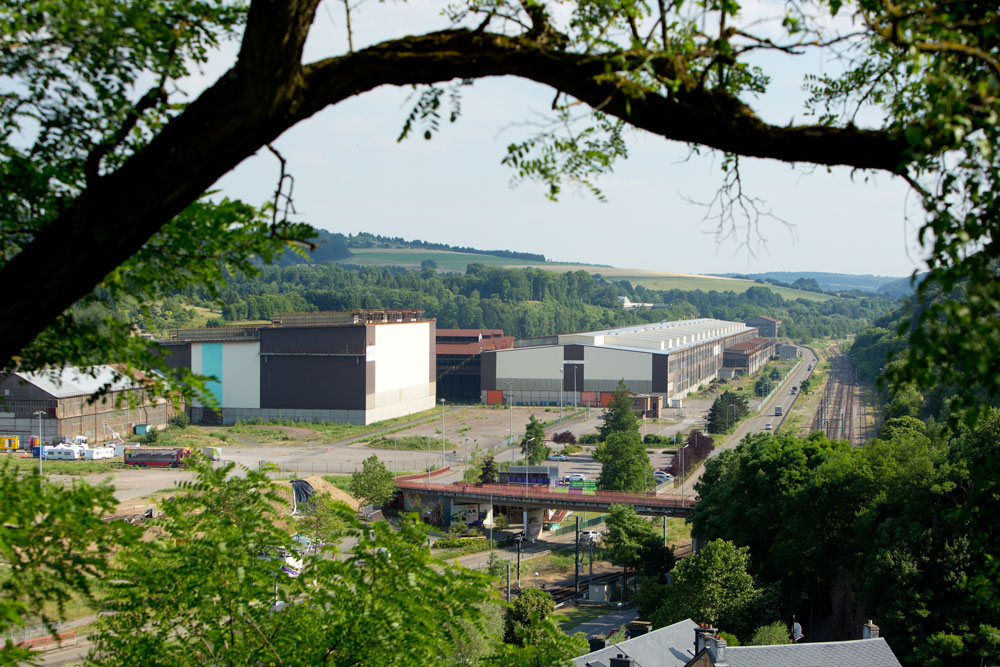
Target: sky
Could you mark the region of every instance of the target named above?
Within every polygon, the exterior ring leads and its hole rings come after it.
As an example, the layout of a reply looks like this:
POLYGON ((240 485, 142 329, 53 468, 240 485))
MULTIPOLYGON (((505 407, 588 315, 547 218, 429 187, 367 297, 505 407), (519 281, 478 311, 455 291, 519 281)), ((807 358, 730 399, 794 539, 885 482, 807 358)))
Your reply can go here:
MULTIPOLYGON (((890 176, 750 159, 741 160, 744 191, 762 200, 778 219, 762 219, 759 243, 717 238, 703 202, 712 200, 722 181, 721 154, 703 150, 692 157, 687 146, 633 129, 628 134, 630 157, 597 183, 607 198, 603 203, 588 193, 567 188, 556 203, 545 198, 544 186, 530 182, 511 187, 513 173, 501 164, 508 143, 522 138, 550 107, 554 92, 545 86, 513 78, 481 79, 463 90, 461 118, 428 141, 419 136, 400 143, 396 140, 413 100, 413 89, 386 87, 343 102, 288 130, 276 143, 295 179, 294 200, 299 219, 334 233, 364 232, 488 249, 505 249, 545 254, 548 259, 683 273, 814 271, 903 276, 922 266, 913 220, 919 220, 918 203, 901 181, 890 176)), ((355 49, 385 39, 447 27, 438 5, 418 0, 410 4, 365 2, 352 12, 355 49)), ((778 123, 804 120, 802 78, 806 72, 830 71, 837 65, 821 61, 815 53, 793 59, 774 56, 757 60, 774 77, 766 97, 747 100, 766 120, 778 123)), ((225 195, 259 203, 275 189, 279 164, 265 149, 222 178, 216 186, 225 195)), ((346 50, 342 4, 326 1, 320 8, 306 48, 306 62, 346 50)), ((214 80, 230 65, 237 46, 231 44, 185 86, 190 93, 214 80)), ((771 11, 767 0, 758 0, 748 11, 771 11)))

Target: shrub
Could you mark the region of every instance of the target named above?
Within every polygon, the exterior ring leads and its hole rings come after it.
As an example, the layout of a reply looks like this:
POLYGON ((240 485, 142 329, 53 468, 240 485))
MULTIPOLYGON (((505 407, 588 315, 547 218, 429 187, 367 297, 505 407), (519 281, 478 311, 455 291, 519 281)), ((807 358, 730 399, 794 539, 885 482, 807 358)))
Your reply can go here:
POLYGON ((576 444, 577 442, 576 436, 571 432, 567 430, 567 431, 556 433, 552 436, 552 441, 556 443, 567 444, 576 444))
POLYGON ((561 453, 566 454, 571 454, 583 451, 583 447, 578 444, 574 443, 565 445, 561 451, 561 453))
POLYGON ((600 435, 596 433, 592 433, 588 434, 585 434, 579 437, 576 441, 580 444, 599 444, 601 440, 600 439, 600 435))
POLYGON ((190 420, 186 412, 179 412, 170 417, 168 421, 169 425, 175 427, 183 429, 190 424, 190 420))

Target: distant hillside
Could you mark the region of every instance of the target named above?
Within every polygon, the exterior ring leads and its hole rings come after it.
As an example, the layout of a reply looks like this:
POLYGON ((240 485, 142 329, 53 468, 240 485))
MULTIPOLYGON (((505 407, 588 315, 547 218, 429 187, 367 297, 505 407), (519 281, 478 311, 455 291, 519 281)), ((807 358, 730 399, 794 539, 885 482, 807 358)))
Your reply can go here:
MULTIPOLYGON (((596 265, 524 260, 439 250, 424 250, 416 248, 353 248, 351 257, 341 261, 342 265, 361 267, 401 267, 409 269, 419 269, 424 262, 431 261, 438 272, 464 273, 469 264, 480 264, 491 267, 522 268, 536 268, 557 273, 562 273, 583 271, 592 276, 599 276, 611 282, 626 281, 632 285, 657 290, 689 290, 743 293, 749 288, 761 285, 753 280, 614 267, 596 265)), ((804 299, 811 301, 825 301, 835 297, 827 294, 785 287, 768 285, 769 289, 789 300, 804 299)))
POLYGON ((351 257, 351 251, 348 249, 345 236, 338 233, 331 233, 325 230, 318 230, 318 235, 310 241, 317 243, 317 248, 309 253, 307 258, 292 250, 286 250, 275 264, 279 266, 290 266, 300 264, 342 260, 351 257))
POLYGON ((392 249, 409 249, 436 250, 483 255, 537 262, 546 262, 545 256, 540 254, 507 250, 481 250, 476 248, 453 246, 445 243, 429 242, 417 239, 409 241, 399 237, 386 237, 365 232, 360 232, 356 235, 348 235, 345 240, 348 248, 367 249, 377 248, 392 249))
POLYGON ((873 275, 869 274, 863 275, 805 271, 801 272, 777 271, 748 274, 741 274, 735 273, 717 274, 727 277, 761 280, 768 282, 775 281, 792 286, 798 281, 806 282, 814 280, 820 289, 832 292, 851 291, 856 290, 870 292, 878 292, 883 285, 902 280, 909 280, 895 277, 873 275))
POLYGON ((888 282, 879 287, 878 292, 881 295, 891 297, 902 297, 914 294, 914 286, 919 285, 922 280, 927 276, 927 272, 917 274, 915 282, 911 284, 912 277, 899 278, 888 282))

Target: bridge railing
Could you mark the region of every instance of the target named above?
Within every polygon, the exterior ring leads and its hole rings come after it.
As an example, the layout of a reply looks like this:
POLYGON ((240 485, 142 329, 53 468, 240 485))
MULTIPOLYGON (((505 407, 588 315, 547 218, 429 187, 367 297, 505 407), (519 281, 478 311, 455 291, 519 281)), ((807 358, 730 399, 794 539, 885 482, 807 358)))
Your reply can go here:
POLYGON ((590 501, 602 504, 638 504, 661 507, 691 508, 695 503, 692 499, 667 498, 650 493, 633 493, 599 490, 585 493, 559 492, 543 485, 507 485, 485 484, 446 484, 422 483, 417 480, 407 480, 397 484, 403 489, 434 491, 441 493, 475 494, 480 496, 491 495, 498 498, 521 498, 533 500, 550 500, 564 503, 570 500, 590 501))

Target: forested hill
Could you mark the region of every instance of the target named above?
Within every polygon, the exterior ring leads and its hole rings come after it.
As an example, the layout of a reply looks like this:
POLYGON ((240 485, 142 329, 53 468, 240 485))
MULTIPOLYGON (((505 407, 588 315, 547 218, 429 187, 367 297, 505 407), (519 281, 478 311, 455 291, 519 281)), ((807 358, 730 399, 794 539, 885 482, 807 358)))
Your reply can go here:
MULTIPOLYGON (((412 271, 383 267, 350 268, 330 263, 283 267, 265 266, 258 277, 232 275, 218 293, 223 307, 220 325, 245 320, 267 320, 277 313, 293 311, 391 308, 421 308, 443 328, 499 328, 520 338, 668 320, 705 317, 739 321, 761 313, 783 320, 782 333, 799 340, 829 335, 841 336, 861 330, 892 308, 893 301, 879 296, 829 299, 825 301, 787 300, 764 286, 753 286, 745 292, 659 291, 596 278, 583 270, 560 274, 536 268, 514 269, 470 264, 465 274, 440 274, 430 269, 412 271), (617 297, 628 296, 632 301, 658 304, 656 309, 623 310, 617 297)), ((218 308, 219 304, 205 288, 193 288, 174 298, 195 306, 218 308)), ((144 320, 149 328, 185 326, 184 322, 144 320)))
POLYGON ((483 250, 469 247, 453 246, 448 244, 424 241, 417 239, 410 241, 397 237, 387 237, 360 231, 357 235, 350 235, 344 237, 347 248, 404 248, 447 251, 493 256, 510 259, 543 262, 547 261, 543 254, 532 253, 507 250, 483 250))

